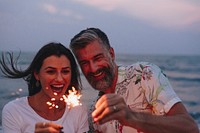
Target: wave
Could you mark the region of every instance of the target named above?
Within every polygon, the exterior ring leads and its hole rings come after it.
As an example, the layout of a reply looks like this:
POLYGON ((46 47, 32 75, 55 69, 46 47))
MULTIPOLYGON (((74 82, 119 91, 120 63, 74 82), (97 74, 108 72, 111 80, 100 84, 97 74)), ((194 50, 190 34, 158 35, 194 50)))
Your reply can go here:
POLYGON ((167 77, 171 80, 185 82, 200 82, 200 78, 195 78, 181 77, 172 77, 169 76, 167 77))

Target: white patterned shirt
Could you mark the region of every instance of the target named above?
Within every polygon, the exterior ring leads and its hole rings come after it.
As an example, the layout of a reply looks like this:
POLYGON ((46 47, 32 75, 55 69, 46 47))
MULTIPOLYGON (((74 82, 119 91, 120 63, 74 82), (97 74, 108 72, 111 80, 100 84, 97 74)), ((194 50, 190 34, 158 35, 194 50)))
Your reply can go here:
MULTIPOLYGON (((123 97, 126 103, 130 108, 132 110, 138 112, 148 112, 154 115, 166 115, 171 108, 174 104, 181 101, 179 97, 177 96, 169 82, 169 81, 165 75, 158 66, 155 65, 147 62, 138 62, 129 66, 119 66, 118 71, 118 79, 117 84, 115 89, 115 93, 123 97)), ((138 130, 131 127, 121 125, 117 120, 113 120, 102 125, 99 125, 95 123, 91 123, 92 119, 90 116, 90 130, 91 132, 102 133, 143 133, 138 130)), ((95 103, 94 103, 91 108, 90 113, 94 110, 94 107, 95 103)))

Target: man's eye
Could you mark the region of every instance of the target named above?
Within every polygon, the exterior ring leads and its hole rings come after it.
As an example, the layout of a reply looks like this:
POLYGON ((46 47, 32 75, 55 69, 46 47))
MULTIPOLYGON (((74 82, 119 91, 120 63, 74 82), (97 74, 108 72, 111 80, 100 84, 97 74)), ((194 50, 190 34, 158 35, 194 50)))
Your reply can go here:
POLYGON ((100 61, 105 57, 103 55, 99 55, 95 57, 95 61, 100 61))
POLYGON ((95 58, 96 61, 98 61, 102 59, 102 57, 99 57, 95 58))
POLYGON ((81 67, 82 66, 87 64, 87 62, 80 62, 81 67))

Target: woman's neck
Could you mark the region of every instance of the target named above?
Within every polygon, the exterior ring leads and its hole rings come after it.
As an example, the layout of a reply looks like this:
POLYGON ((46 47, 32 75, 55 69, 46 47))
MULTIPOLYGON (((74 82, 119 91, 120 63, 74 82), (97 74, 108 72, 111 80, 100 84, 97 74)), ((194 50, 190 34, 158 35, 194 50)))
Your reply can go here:
POLYGON ((46 103, 51 100, 51 99, 45 96, 40 94, 41 93, 37 93, 37 94, 33 96, 29 96, 28 98, 28 102, 32 109, 40 116, 48 120, 59 120, 57 119, 61 118, 65 111, 66 105, 66 103, 62 101, 58 100, 59 101, 54 101, 55 104, 58 105, 58 108, 52 107, 51 109, 50 106, 46 103))

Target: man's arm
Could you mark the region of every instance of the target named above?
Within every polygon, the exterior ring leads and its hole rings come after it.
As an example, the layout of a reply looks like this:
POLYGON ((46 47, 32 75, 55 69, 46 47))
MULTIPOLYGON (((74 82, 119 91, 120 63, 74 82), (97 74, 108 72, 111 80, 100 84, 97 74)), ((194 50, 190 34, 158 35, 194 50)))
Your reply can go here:
POLYGON ((181 102, 178 103, 173 106, 167 114, 168 115, 162 116, 155 115, 139 112, 135 112, 130 109, 125 103, 123 99, 119 96, 114 94, 106 94, 99 99, 96 105, 96 109, 92 114, 93 118, 94 116, 94 121, 98 122, 101 124, 111 120, 117 120, 123 125, 129 126, 139 130, 146 133, 195 133, 199 133, 199 130, 197 125, 190 115, 189 115, 184 106, 181 102))
POLYGON ((199 133, 198 127, 194 120, 192 118, 187 112, 185 108, 181 102, 178 103, 174 105, 166 116, 157 116, 149 114, 139 113, 132 112, 130 113, 130 117, 126 119, 127 121, 128 126, 130 126, 140 130, 146 133, 161 133, 159 132, 166 133, 199 133))

